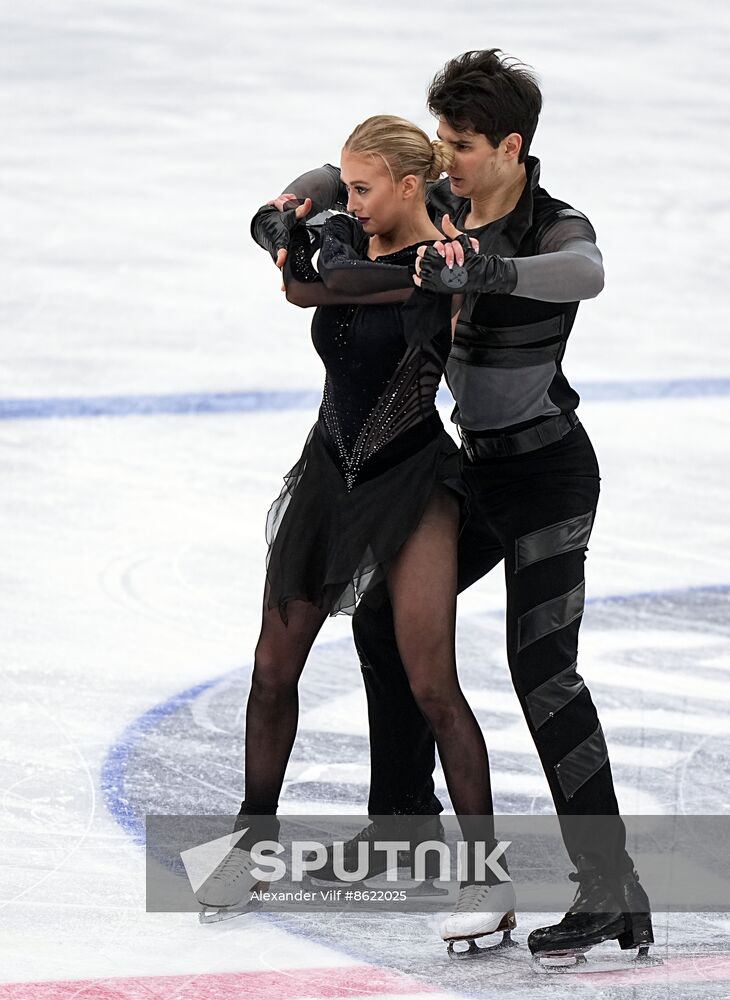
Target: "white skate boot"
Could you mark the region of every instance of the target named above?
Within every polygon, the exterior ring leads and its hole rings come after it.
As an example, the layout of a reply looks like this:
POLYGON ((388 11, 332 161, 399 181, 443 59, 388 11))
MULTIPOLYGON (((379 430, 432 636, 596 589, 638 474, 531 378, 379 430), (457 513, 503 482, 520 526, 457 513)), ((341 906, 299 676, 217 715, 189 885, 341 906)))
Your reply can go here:
POLYGON ((257 842, 277 840, 279 835, 279 822, 275 816, 250 815, 240 811, 234 823, 234 831, 241 831, 242 837, 194 894, 201 907, 199 918, 200 923, 212 923, 231 918, 261 908, 261 903, 250 898, 254 891, 268 888, 268 883, 257 879, 252 873, 259 863, 252 858, 250 851, 257 842))
POLYGON ((448 942, 447 952, 451 958, 467 958, 517 945, 511 938, 511 931, 516 925, 515 912, 516 899, 512 881, 506 881, 491 885, 483 883, 463 884, 460 890, 456 910, 443 921, 440 928, 441 937, 448 942), (502 931, 504 936, 496 946, 480 947, 476 944, 475 939, 502 931), (468 949, 455 950, 454 944, 461 941, 468 942, 468 949))
POLYGON ((233 847, 230 852, 194 894, 201 906, 199 917, 200 923, 212 923, 232 917, 255 908, 251 903, 251 893, 264 885, 251 874, 252 870, 257 867, 257 862, 253 860, 249 852, 238 847, 233 847))

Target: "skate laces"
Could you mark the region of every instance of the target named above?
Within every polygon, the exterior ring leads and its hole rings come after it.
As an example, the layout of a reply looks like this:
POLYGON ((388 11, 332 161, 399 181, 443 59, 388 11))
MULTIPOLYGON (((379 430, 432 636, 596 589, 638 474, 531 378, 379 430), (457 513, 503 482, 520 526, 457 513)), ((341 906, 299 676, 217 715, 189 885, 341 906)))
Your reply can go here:
POLYGON ((227 883, 234 882, 249 870, 249 865, 238 855, 247 855, 247 852, 237 847, 233 847, 228 855, 215 870, 209 878, 213 881, 222 881, 227 883))
POLYGON ((358 844, 363 842, 370 843, 378 839, 387 837, 387 832, 375 822, 371 821, 368 825, 359 831, 344 844, 345 857, 350 857, 354 849, 356 849, 358 844))
MULTIPOLYGON (((357 849, 358 844, 362 842, 371 842, 379 836, 375 822, 371 822, 365 827, 358 831, 354 836, 344 843, 343 848, 344 857, 348 860, 353 857, 357 849)), ((331 856, 333 852, 333 846, 329 846, 327 854, 331 856)))
POLYGON ((478 884, 472 883, 459 889, 459 895, 455 913, 470 912, 477 910, 488 894, 490 886, 483 884, 478 884))
POLYGON ((570 908, 568 913, 583 912, 585 908, 591 909, 591 897, 601 885, 603 878, 601 874, 593 869, 574 872, 568 874, 569 881, 579 884, 570 908))
POLYGON ((370 822, 367 826, 363 828, 352 838, 346 844, 356 844, 362 842, 368 842, 373 840, 378 834, 375 822, 370 822))

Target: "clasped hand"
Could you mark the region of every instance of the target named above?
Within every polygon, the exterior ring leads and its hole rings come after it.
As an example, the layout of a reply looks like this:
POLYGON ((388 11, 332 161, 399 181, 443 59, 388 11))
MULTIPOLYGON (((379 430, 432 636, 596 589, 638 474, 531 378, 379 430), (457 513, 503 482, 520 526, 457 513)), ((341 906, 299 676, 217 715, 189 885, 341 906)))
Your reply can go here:
POLYGON ((472 237, 468 238, 454 226, 448 215, 443 215, 441 228, 448 240, 438 241, 431 246, 423 245, 417 248, 416 273, 412 279, 417 286, 447 293, 458 290, 466 283, 466 273, 464 269, 465 258, 480 250, 478 240, 472 237))

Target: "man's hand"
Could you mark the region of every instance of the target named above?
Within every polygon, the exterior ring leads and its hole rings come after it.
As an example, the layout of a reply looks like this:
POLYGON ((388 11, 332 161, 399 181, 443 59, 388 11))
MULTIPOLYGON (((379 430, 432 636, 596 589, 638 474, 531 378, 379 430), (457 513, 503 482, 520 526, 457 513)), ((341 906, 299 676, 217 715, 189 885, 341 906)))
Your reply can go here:
MULTIPOLYGON (((416 274, 413 278, 415 285, 422 287, 421 267, 423 259, 427 252, 433 249, 443 260, 443 264, 449 269, 453 269, 455 263, 461 269, 464 264, 467 237, 455 228, 448 215, 443 215, 441 229, 448 238, 448 241, 438 241, 431 247, 424 245, 419 247, 417 251, 416 274)), ((478 252, 479 244, 476 238, 470 237, 469 242, 472 250, 478 252)))
POLYGON ((276 198, 268 201, 265 204, 276 207, 278 211, 282 212, 288 209, 298 207, 299 199, 294 193, 284 193, 276 198))
MULTIPOLYGON (((281 213, 295 209, 295 219, 298 221, 308 215, 312 207, 312 199, 306 198, 302 205, 298 205, 299 199, 295 194, 290 192, 282 194, 275 199, 270 200, 266 204, 274 207, 281 213)), ((277 257, 275 262, 277 266, 281 271, 287 258, 288 252, 287 247, 282 247, 278 249, 277 257)), ((281 290, 285 290, 283 284, 281 290)))
POLYGON ((290 203, 299 200, 288 192, 269 202, 257 211, 251 223, 251 234, 258 244, 268 250, 277 266, 281 269, 286 261, 287 251, 291 231, 298 222, 309 214, 313 204, 311 198, 306 198, 301 206, 295 207, 290 203), (287 203, 292 207, 286 208, 287 203))
POLYGON ((510 294, 517 284, 517 269, 513 259, 478 253, 478 242, 473 238, 469 239, 452 225, 448 216, 443 216, 442 229, 450 238, 449 242, 438 242, 432 247, 422 246, 417 249, 416 274, 412 279, 422 289, 443 294, 474 292, 498 294, 510 294))
MULTIPOLYGON (((312 200, 307 197, 301 205, 296 205, 299 199, 292 193, 281 194, 277 199, 270 200, 267 204, 273 206, 281 213, 286 213, 294 209, 294 218, 297 222, 306 217, 312 209, 312 200)), ((275 262, 277 267, 282 270, 288 255, 288 242, 289 230, 287 227, 286 234, 286 245, 279 248, 275 262)), ((282 290, 285 290, 283 283, 282 290)))

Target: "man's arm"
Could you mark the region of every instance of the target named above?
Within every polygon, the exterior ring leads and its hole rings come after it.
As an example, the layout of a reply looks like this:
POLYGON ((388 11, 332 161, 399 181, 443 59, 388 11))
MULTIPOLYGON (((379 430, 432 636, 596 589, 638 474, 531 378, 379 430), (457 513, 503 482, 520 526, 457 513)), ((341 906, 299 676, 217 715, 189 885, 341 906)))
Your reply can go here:
POLYGON ((283 262, 280 257, 280 250, 288 250, 291 232, 297 221, 294 217, 294 208, 290 206, 284 209, 283 197, 294 204, 304 202, 308 197, 312 202, 312 211, 315 216, 328 209, 337 208, 346 209, 347 199, 347 191, 340 179, 340 170, 329 163, 305 173, 291 182, 284 195, 261 207, 252 218, 250 230, 252 237, 257 244, 270 253, 274 262, 281 266, 283 262))
POLYGON ((339 168, 328 163, 320 167, 306 172, 298 177, 285 188, 285 192, 293 194, 296 199, 302 201, 309 196, 313 202, 313 211, 315 215, 329 209, 337 209, 345 211, 348 199, 346 186, 341 181, 339 168))
POLYGON ((512 295, 552 302, 564 302, 579 301, 596 297, 604 287, 604 274, 602 256, 595 243, 580 239, 567 240, 559 251, 526 258, 513 258, 516 268, 517 280, 512 295))
POLYGON ((585 216, 573 210, 560 212, 558 218, 538 234, 538 255, 529 257, 513 258, 517 274, 517 280, 512 294, 552 302, 579 301, 596 297, 604 287, 604 273, 602 256, 595 242, 595 231, 585 216))
POLYGON ((562 211, 537 234, 537 255, 509 258, 493 254, 475 253, 469 246, 466 236, 459 234, 447 219, 441 226, 452 240, 450 244, 438 244, 423 253, 417 269, 424 288, 444 294, 457 290, 473 294, 509 294, 551 302, 578 301, 595 297, 603 289, 604 279, 602 257, 595 243, 595 233, 589 221, 580 213, 571 209, 562 211))

